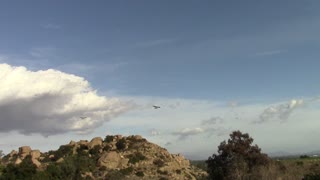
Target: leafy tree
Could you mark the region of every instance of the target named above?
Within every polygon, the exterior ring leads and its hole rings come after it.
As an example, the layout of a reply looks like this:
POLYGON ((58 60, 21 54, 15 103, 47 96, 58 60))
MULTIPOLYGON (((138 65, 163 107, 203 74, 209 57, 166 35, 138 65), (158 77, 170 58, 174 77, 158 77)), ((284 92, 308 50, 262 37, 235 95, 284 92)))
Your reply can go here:
POLYGON ((218 154, 214 154, 206 160, 207 166, 207 170, 210 179, 215 179, 219 180, 228 179, 240 179, 245 177, 255 169, 256 167, 268 165, 269 163, 269 159, 267 155, 262 153, 260 148, 256 145, 252 145, 253 139, 246 133, 244 134, 239 131, 235 131, 230 134, 230 138, 227 142, 225 141, 221 142, 218 148, 218 154))

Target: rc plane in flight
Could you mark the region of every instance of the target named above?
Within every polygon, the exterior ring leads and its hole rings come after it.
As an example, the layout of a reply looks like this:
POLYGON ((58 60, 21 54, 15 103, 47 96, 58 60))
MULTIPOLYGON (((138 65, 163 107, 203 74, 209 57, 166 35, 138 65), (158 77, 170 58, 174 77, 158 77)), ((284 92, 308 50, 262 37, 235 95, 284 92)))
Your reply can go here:
POLYGON ((153 105, 154 109, 159 109, 161 107, 159 106, 153 105))

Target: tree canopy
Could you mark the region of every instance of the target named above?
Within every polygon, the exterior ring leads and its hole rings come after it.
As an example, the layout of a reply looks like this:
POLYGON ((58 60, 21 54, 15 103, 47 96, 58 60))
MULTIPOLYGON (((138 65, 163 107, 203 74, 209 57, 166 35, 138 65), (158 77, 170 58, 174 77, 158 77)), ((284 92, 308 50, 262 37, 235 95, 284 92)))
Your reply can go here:
POLYGON ((256 167, 268 165, 270 160, 266 154, 261 153, 261 149, 256 145, 252 145, 254 139, 250 137, 249 134, 238 131, 235 131, 230 134, 230 138, 227 142, 225 141, 221 142, 218 148, 218 154, 214 154, 208 158, 207 162, 207 169, 210 179, 216 179, 220 180, 227 179, 240 179, 244 177, 253 171, 256 167))

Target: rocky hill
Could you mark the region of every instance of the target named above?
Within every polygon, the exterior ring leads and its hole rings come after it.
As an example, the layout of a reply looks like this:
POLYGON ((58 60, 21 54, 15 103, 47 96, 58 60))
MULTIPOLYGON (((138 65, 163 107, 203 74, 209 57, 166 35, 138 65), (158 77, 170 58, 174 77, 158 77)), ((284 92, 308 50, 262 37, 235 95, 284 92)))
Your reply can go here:
POLYGON ((100 137, 93 138, 91 141, 83 140, 76 142, 72 141, 68 144, 60 146, 58 150, 41 153, 39 150, 33 150, 28 146, 20 147, 18 151, 13 151, 1 159, 2 166, 7 167, 2 173, 0 177, 12 176, 11 171, 15 172, 27 169, 27 173, 35 179, 39 178, 44 179, 131 179, 145 179, 156 180, 175 179, 179 180, 190 179, 203 179, 208 175, 204 171, 190 165, 189 161, 179 154, 171 154, 164 148, 150 142, 138 135, 125 137, 119 135, 114 136, 106 136, 104 140, 100 137), (31 171, 32 167, 36 170, 31 171))

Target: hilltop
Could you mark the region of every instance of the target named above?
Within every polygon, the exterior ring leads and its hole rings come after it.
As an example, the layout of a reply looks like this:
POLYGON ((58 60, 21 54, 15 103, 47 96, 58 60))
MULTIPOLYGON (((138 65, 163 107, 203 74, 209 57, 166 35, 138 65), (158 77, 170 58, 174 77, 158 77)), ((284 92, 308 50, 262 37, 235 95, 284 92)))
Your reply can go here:
POLYGON ((28 146, 20 147, 18 151, 13 150, 12 152, 4 156, 1 160, 2 168, 6 167, 1 176, 0 179, 5 179, 9 177, 14 178, 19 178, 52 179, 135 179, 159 179, 163 180, 168 179, 204 179, 207 175, 205 171, 191 165, 189 160, 185 159, 181 154, 170 154, 166 149, 148 141, 139 135, 125 137, 120 135, 114 136, 107 136, 103 139, 100 137, 94 137, 91 141, 85 140, 81 140, 77 142, 73 141, 67 144, 60 146, 58 150, 54 150, 46 152, 41 152, 38 150, 33 150, 28 146))

